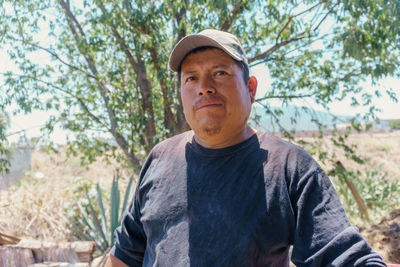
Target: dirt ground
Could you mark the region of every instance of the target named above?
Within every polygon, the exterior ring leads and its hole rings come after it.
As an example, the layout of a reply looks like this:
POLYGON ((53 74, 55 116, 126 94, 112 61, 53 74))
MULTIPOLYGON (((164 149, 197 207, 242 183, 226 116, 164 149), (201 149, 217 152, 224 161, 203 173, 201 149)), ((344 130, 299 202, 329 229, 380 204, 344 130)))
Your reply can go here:
POLYGON ((373 225, 361 231, 362 234, 379 254, 389 263, 396 263, 400 264, 400 208, 392 211, 389 215, 384 217, 379 224, 373 225))

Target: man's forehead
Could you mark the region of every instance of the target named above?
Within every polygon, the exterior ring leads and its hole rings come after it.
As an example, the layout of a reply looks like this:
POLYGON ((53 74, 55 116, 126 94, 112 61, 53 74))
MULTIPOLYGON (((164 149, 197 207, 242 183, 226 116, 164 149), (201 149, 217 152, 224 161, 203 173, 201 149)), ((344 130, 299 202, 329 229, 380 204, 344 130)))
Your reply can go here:
POLYGON ((210 48, 210 49, 198 51, 194 51, 190 53, 186 56, 182 62, 181 67, 181 71, 189 71, 190 67, 195 67, 201 65, 206 65, 212 68, 225 67, 229 67, 236 62, 227 54, 223 51, 217 48, 210 48))
MULTIPOLYGON (((196 64, 194 63, 182 69, 181 74, 185 75, 189 75, 198 72, 198 68, 196 68, 196 64)), ((209 71, 210 70, 219 69, 231 69, 232 67, 232 65, 224 64, 215 64, 213 65, 208 66, 209 71)))

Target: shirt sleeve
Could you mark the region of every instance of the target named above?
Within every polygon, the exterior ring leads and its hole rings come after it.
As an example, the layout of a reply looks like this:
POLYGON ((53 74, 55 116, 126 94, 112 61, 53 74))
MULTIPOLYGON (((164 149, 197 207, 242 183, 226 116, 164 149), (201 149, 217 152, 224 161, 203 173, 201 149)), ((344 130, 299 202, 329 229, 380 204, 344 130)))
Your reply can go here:
POLYGON ((373 251, 369 245, 356 228, 351 225, 340 202, 339 198, 331 182, 325 173, 311 157, 304 150, 297 155, 288 163, 290 169, 294 171, 290 172, 291 178, 290 191, 293 210, 296 217, 296 228, 294 232, 292 262, 297 266, 382 266, 386 266, 379 255, 373 251))
POLYGON ((121 223, 114 233, 114 245, 109 253, 111 254, 130 266, 142 266, 145 252, 147 239, 140 218, 141 217, 140 212, 139 191, 140 185, 145 174, 151 164, 152 158, 152 154, 150 154, 142 168, 133 198, 128 209, 124 213, 121 219, 121 223))

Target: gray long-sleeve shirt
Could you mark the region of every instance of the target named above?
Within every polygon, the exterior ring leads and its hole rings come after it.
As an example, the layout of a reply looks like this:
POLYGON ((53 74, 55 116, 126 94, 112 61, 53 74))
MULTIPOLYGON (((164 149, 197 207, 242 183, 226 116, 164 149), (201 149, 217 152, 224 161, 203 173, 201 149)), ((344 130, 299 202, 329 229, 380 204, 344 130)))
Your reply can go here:
POLYGON ((129 208, 125 213, 120 227, 116 231, 116 242, 111 252, 115 256, 131 266, 289 266, 289 247, 293 244, 292 261, 298 266, 386 266, 378 255, 372 251, 370 247, 355 228, 350 225, 337 195, 329 179, 317 163, 301 148, 265 133, 258 133, 239 144, 221 149, 207 149, 194 142, 193 132, 186 132, 158 144, 149 155, 140 175, 135 195, 129 208))

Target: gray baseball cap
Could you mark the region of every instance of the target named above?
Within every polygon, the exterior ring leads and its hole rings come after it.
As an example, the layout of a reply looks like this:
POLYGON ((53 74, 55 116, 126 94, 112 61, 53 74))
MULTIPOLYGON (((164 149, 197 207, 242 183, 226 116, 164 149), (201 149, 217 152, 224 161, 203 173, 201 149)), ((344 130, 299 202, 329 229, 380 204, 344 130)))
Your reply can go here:
POLYGON ((245 52, 238 40, 235 36, 229 33, 217 30, 212 29, 208 29, 202 31, 197 34, 191 34, 186 36, 179 41, 175 46, 170 56, 169 61, 169 66, 172 71, 177 72, 184 58, 188 54, 193 50, 199 47, 209 46, 218 48, 222 50, 232 57, 235 60, 244 62, 248 68, 248 63, 245 52))

